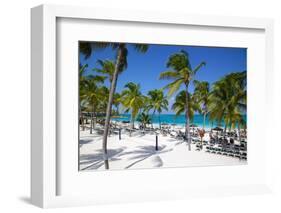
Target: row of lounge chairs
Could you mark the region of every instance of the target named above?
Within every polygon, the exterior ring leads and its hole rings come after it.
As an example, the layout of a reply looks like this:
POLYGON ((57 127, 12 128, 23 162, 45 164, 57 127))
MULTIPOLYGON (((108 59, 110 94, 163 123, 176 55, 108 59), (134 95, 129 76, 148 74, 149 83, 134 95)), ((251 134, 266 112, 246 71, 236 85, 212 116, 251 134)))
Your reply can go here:
MULTIPOLYGON (((192 136, 192 144, 196 144, 197 151, 202 150, 205 145, 205 151, 209 153, 217 154, 222 155, 234 157, 236 157, 240 159, 247 159, 247 149, 246 142, 242 141, 241 145, 235 145, 234 143, 234 139, 232 138, 225 138, 221 137, 216 140, 211 140, 210 142, 206 141, 203 141, 203 146, 202 148, 201 140, 197 137, 192 136)), ((168 131, 164 129, 163 129, 159 132, 164 135, 168 134, 172 137, 179 140, 185 140, 185 136, 184 132, 180 131, 168 131)), ((137 133, 138 134, 155 133, 156 129, 142 129, 134 128, 136 129, 125 128, 124 130, 133 134, 137 133)), ((110 134, 119 134, 119 130, 120 129, 115 126, 110 128, 110 134)), ((103 134, 104 130, 101 128, 97 128, 96 130, 99 134, 103 134)))
POLYGON ((247 154, 246 150, 242 150, 237 147, 231 148, 226 147, 212 146, 206 146, 206 152, 217 154, 229 156, 234 157, 238 157, 236 158, 247 160, 247 154))

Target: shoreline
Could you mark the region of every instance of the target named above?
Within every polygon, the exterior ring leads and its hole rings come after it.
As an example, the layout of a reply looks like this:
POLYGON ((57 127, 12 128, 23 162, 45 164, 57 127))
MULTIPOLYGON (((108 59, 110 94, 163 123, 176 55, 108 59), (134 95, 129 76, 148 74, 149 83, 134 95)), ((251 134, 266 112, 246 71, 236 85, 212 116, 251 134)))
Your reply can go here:
MULTIPOLYGON (((161 126, 162 129, 166 129, 167 127, 172 130, 185 130, 185 124, 166 123, 165 123, 161 124, 161 126)), ((123 123, 122 121, 112 120, 111 121, 112 123, 121 126, 121 128, 123 128, 130 127, 130 123, 123 123)), ((194 125, 194 123, 191 123, 190 126, 190 130, 191 129, 203 129, 203 125, 197 124, 195 124, 197 126, 191 126, 192 125, 194 125)), ((206 125, 204 129, 206 132, 210 132, 213 129, 217 127, 218 126, 211 127, 207 125, 206 125)), ((159 123, 153 123, 153 127, 155 130, 159 129, 159 123)), ((139 128, 141 123, 136 121, 134 124, 134 127, 138 129, 139 128)), ((147 124, 146 129, 152 128, 151 125, 151 124, 147 124)), ((238 131, 238 128, 235 128, 231 130, 234 131, 238 131)), ((224 128, 220 126, 220 128, 221 128, 223 129, 224 128)), ((228 128, 227 131, 228 133, 228 128)))
MULTIPOLYGON (((161 126, 166 126, 173 126, 182 128, 185 127, 185 116, 183 115, 176 116, 175 114, 162 114, 160 115, 161 121, 161 126)), ((206 118, 205 127, 204 129, 209 131, 214 128, 219 127, 223 129, 224 129, 224 122, 219 123, 214 121, 215 122, 210 121, 208 117, 208 115, 206 118)), ((197 128, 203 129, 203 116, 200 114, 195 114, 194 117, 193 121, 190 122, 190 125, 195 125, 196 129, 197 128)), ((116 122, 124 122, 129 123, 130 121, 130 114, 121 114, 117 117, 112 117, 111 121, 116 122)), ((151 116, 153 115, 149 113, 151 120, 154 127, 159 128, 159 126, 158 115, 151 116)), ((135 121, 135 125, 139 125, 141 123, 136 120, 135 121)), ((247 115, 245 114, 244 116, 246 120, 247 119, 247 115)), ((148 127, 151 127, 151 124, 147 124, 148 127)), ((235 126, 235 130, 239 129, 237 128, 239 127, 235 126)))

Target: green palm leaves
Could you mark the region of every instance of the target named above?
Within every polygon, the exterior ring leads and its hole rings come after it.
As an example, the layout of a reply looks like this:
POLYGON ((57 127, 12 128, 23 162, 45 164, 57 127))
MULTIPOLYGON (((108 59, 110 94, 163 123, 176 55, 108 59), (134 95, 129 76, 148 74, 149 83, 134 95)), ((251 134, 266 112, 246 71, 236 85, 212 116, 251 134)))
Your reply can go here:
POLYGON ((148 97, 146 107, 145 107, 147 111, 152 110, 152 118, 154 115, 156 111, 158 114, 159 126, 161 130, 161 125, 160 114, 161 114, 163 110, 168 110, 168 107, 169 103, 167 98, 164 94, 162 89, 156 89, 148 92, 148 97))
MULTIPOLYGON (((84 109, 87 109, 87 111, 91 112, 91 121, 90 132, 92 135, 92 128, 95 128, 95 123, 93 123, 94 115, 96 113, 98 106, 100 107, 102 103, 104 103, 103 99, 105 95, 102 91, 105 91, 106 88, 100 86, 105 81, 105 77, 101 76, 94 76, 90 75, 92 76, 81 76, 80 79, 80 109, 84 104, 84 109)), ((84 72, 83 70, 79 72, 84 72)), ((84 122, 83 120, 82 123, 84 122)))
POLYGON ((105 163, 105 169, 109 168, 107 152, 107 140, 112 112, 113 105, 119 115, 119 106, 122 105, 125 111, 131 113, 131 128, 134 128, 134 121, 139 113, 138 119, 144 126, 152 121, 149 112, 154 116, 158 112, 159 124, 161 129, 161 123, 160 116, 164 111, 168 111, 169 105, 168 98, 175 97, 171 107, 177 115, 184 113, 186 122, 185 125, 185 135, 190 149, 191 140, 189 124, 197 111, 204 115, 204 122, 203 129, 205 126, 205 117, 208 115, 211 120, 215 120, 219 122, 225 122, 226 126, 232 128, 236 125, 245 125, 245 121, 243 115, 246 111, 246 72, 232 73, 219 80, 211 88, 208 82, 200 81, 195 80, 197 73, 207 64, 203 61, 194 65, 191 61, 189 55, 186 51, 182 50, 169 56, 166 65, 166 70, 160 73, 159 79, 169 82, 162 89, 156 88, 148 92, 146 95, 142 94, 140 84, 130 82, 125 85, 124 90, 116 94, 116 89, 119 75, 126 70, 128 63, 128 51, 136 51, 142 53, 147 51, 149 46, 145 44, 134 44, 103 42, 80 42, 80 52, 86 59, 96 52, 106 48, 112 49, 117 56, 111 60, 97 60, 95 68, 91 69, 93 76, 88 73, 88 65, 80 65, 80 102, 84 109, 94 112, 101 112, 106 115, 105 120, 103 140, 103 148, 105 163), (192 95, 189 87, 192 82, 194 83, 194 91, 192 95))
POLYGON ((131 128, 134 128, 134 121, 136 117, 136 116, 140 110, 144 105, 145 101, 145 96, 142 95, 140 89, 140 84, 136 84, 132 82, 130 82, 125 85, 125 90, 122 92, 121 97, 121 102, 125 109, 125 112, 131 112, 131 128))
POLYGON ((99 89, 99 84, 103 82, 103 79, 101 78, 93 77, 86 80, 85 81, 83 85, 83 89, 80 90, 82 94, 80 94, 80 96, 82 99, 86 99, 89 103, 94 104, 98 104, 99 97, 100 95, 98 91, 99 89))
POLYGON ((206 64, 205 62, 201 62, 193 71, 189 60, 189 56, 187 52, 182 50, 178 53, 176 53, 172 55, 168 58, 167 67, 171 69, 172 70, 165 71, 161 73, 159 78, 162 79, 171 80, 172 82, 168 84, 165 88, 168 89, 168 97, 169 97, 179 90, 182 85, 186 87, 188 87, 190 82, 199 69, 206 64))
POLYGON ((119 115, 120 114, 119 109, 119 107, 121 103, 121 94, 119 93, 115 93, 114 96, 113 100, 113 104, 116 108, 116 114, 119 115))
MULTIPOLYGON (((172 104, 172 109, 176 114, 177 116, 185 112, 186 110, 186 92, 183 90, 179 92, 175 99, 175 101, 173 105, 172 104)), ((196 100, 194 95, 190 95, 189 93, 189 103, 188 107, 189 107, 188 111, 190 120, 192 121, 194 117, 195 112, 200 110, 200 106, 198 102, 196 100)))
MULTIPOLYGON (((184 91, 186 95, 185 96, 185 103, 184 108, 185 106, 186 126, 186 138, 188 142, 189 148, 190 151, 191 149, 191 141, 189 123, 190 116, 191 112, 188 111, 192 109, 190 101, 191 99, 189 96, 189 92, 188 90, 189 84, 193 79, 195 75, 201 68, 202 67, 206 65, 206 63, 202 62, 194 68, 193 70, 190 62, 188 53, 183 50, 179 52, 172 55, 168 58, 167 67, 171 69, 172 70, 165 71, 161 73, 159 78, 168 80, 173 81, 163 88, 168 89, 168 97, 170 97, 176 92, 180 89, 181 86, 183 86, 185 90, 184 91)), ((179 108, 175 106, 175 109, 179 108)))
POLYGON ((168 110, 168 100, 166 96, 164 96, 164 94, 162 90, 155 89, 148 92, 149 102, 148 106, 149 108, 154 110, 159 113, 163 112, 161 111, 164 110, 168 110))
POLYGON ((88 68, 88 64, 86 64, 82 66, 80 64, 79 77, 79 84, 80 100, 84 100, 88 102, 90 106, 97 105, 98 103, 100 94, 98 93, 99 88, 102 84, 106 78, 107 77, 96 75, 86 75, 86 69, 88 68))
MULTIPOLYGON (((111 76, 111 82, 109 94, 107 107, 106 111, 105 128, 103 138, 103 147, 105 163, 105 169, 109 169, 109 165, 107 157, 107 139, 109 131, 109 128, 112 110, 113 101, 114 95, 116 88, 118 76, 119 73, 127 68, 128 63, 127 62, 127 57, 128 53, 127 44, 125 43, 120 43, 100 42, 80 42, 80 44, 79 48, 81 53, 84 54, 85 58, 86 58, 90 57, 93 52, 97 50, 103 49, 109 47, 116 51, 117 54, 115 62, 114 70, 111 76)), ((130 44, 135 50, 139 52, 144 53, 148 50, 148 45, 144 44, 130 44)), ((106 67, 102 64, 101 65, 102 67, 106 67)))
POLYGON ((212 90, 209 97, 209 103, 210 119, 215 120, 219 122, 224 121, 225 125, 225 131, 228 125, 230 128, 235 126, 236 124, 240 125, 244 125, 245 123, 243 115, 246 113, 246 92, 247 94, 246 85, 246 71, 241 72, 237 72, 227 75, 218 81, 214 83, 212 90))
POLYGON ((141 123, 144 128, 146 128, 146 127, 147 124, 151 124, 151 119, 149 115, 143 112, 138 116, 137 121, 139 121, 141 123))
POLYGON ((209 82, 204 81, 200 81, 194 80, 194 82, 193 82, 195 87, 194 92, 194 97, 195 101, 199 104, 200 107, 198 111, 202 114, 203 114, 203 129, 205 128, 205 124, 206 116, 208 112, 209 97, 210 91, 210 87, 209 82))
POLYGON ((115 62, 111 60, 98 60, 97 63, 98 64, 100 68, 94 68, 93 70, 97 72, 105 75, 109 78, 110 82, 112 82, 113 76, 115 69, 115 62))

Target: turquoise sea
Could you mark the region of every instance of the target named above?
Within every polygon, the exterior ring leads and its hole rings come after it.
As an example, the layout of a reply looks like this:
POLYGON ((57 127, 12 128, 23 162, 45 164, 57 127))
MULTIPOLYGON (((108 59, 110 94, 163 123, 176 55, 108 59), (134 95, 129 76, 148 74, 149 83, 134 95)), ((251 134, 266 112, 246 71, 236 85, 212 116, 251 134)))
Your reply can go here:
MULTIPOLYGON (((173 124, 185 126, 185 116, 183 115, 176 116, 173 114, 161 114, 160 117, 161 123, 173 124)), ((203 115, 197 114, 196 114, 191 122, 191 123, 196 125, 199 126, 203 126, 203 115)), ((216 122, 210 122, 208 116, 206 116, 206 120, 205 122, 206 128, 213 128, 217 126, 224 126, 224 125, 223 121, 220 125, 216 122)), ((121 121, 130 121, 130 114, 121 114, 120 117, 116 118, 112 119, 114 120, 121 121)), ((153 115, 155 116, 150 115, 152 119, 153 124, 154 124, 157 126, 159 123, 159 119, 158 115, 153 115)), ((246 120, 246 116, 245 114, 245 118, 246 120)))

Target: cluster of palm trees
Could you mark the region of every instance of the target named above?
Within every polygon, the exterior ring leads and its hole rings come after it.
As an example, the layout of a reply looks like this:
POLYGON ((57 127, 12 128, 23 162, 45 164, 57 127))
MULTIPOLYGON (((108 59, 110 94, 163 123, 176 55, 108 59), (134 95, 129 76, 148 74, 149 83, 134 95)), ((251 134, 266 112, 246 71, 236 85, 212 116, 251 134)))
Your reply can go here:
POLYGON ((91 124, 90 133, 94 127, 95 129, 97 114, 105 114, 103 141, 103 148, 105 169, 109 169, 109 165, 107 153, 107 138, 110 126, 110 120, 113 114, 119 114, 121 105, 125 113, 130 113, 130 127, 132 130, 137 119, 145 129, 148 123, 153 126, 152 118, 157 114, 159 121, 159 127, 161 130, 161 113, 168 110, 169 103, 168 99, 175 95, 175 100, 171 107, 175 114, 179 115, 184 113, 186 121, 185 126, 185 138, 188 143, 189 150, 191 150, 190 122, 191 122, 196 111, 204 116, 204 121, 203 128, 205 128, 205 120, 208 115, 210 120, 225 124, 225 132, 227 127, 232 128, 238 124, 238 129, 246 123, 243 115, 246 111, 246 71, 242 72, 232 73, 215 82, 211 88, 208 82, 195 80, 196 73, 207 63, 201 62, 193 69, 191 65, 188 53, 183 50, 169 56, 166 66, 168 70, 161 72, 159 78, 171 81, 164 88, 156 89, 150 91, 146 94, 142 94, 141 89, 141 85, 133 82, 129 82, 124 86, 124 90, 119 93, 115 92, 119 74, 126 70, 127 66, 128 45, 130 45, 137 51, 144 54, 148 49, 150 45, 142 44, 110 43, 106 42, 80 42, 80 53, 87 59, 96 51, 106 48, 110 48, 117 53, 115 60, 97 60, 97 67, 93 68, 89 74, 84 72, 89 69, 88 65, 80 65, 80 118, 83 129, 84 124, 82 111, 87 111, 91 112, 91 124), (194 90, 191 94, 189 87, 192 82, 194 85, 194 90), (108 79, 110 86, 105 86, 105 79, 108 79), (164 93, 167 89, 167 95, 164 93))
MULTIPOLYGON (((162 89, 155 89, 148 92, 147 95, 142 94, 140 84, 136 84, 132 82, 128 82, 124 87, 124 90, 120 93, 114 93, 113 98, 113 103, 115 110, 111 112, 111 116, 119 115, 120 111, 119 107, 121 104, 124 113, 130 113, 130 128, 132 131, 135 127, 134 126, 136 120, 140 122, 145 129, 149 123, 153 127, 152 119, 157 111, 158 116, 159 126, 161 130, 161 121, 160 116, 163 110, 168 110, 169 102, 162 89), (152 115, 148 115, 151 109, 153 111, 152 115)), ((96 125, 96 119, 98 114, 102 114, 106 111, 109 95, 109 91, 107 87, 103 83, 107 77, 110 81, 110 76, 90 75, 80 77, 80 109, 86 111, 91 112, 91 117, 90 134, 91 134, 96 125)), ((100 73, 107 74, 104 69, 99 69, 100 73)), ((83 115, 81 111, 81 117, 82 129, 83 127, 83 115)), ((81 68, 80 72, 86 67, 89 65, 85 65, 81 68)), ((93 69, 93 70, 97 71, 98 69, 93 69)))
POLYGON ((218 81, 213 84, 213 87, 208 97, 208 104, 209 116, 211 120, 217 120, 219 123, 224 122, 224 134, 226 133, 226 129, 229 128, 229 130, 237 126, 239 135, 240 138, 240 127, 246 128, 246 123, 245 116, 247 108, 247 98, 246 79, 247 79, 246 75, 246 71, 242 72, 235 72, 225 76, 218 81))

